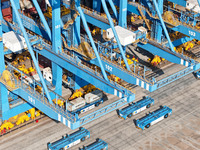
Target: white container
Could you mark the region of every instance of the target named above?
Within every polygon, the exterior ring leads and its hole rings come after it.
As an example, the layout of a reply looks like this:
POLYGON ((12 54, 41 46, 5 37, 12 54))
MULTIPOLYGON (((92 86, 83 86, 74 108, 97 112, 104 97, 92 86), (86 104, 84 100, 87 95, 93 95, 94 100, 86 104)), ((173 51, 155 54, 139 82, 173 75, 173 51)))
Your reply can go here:
POLYGON ((100 99, 103 97, 103 92, 97 89, 98 90, 93 91, 90 93, 86 94, 84 98, 85 98, 86 102, 87 103, 91 103, 100 99))
POLYGON ((12 31, 8 32, 7 32, 3 34, 3 42, 4 46, 11 50, 11 51, 15 53, 16 52, 20 51, 25 48, 27 48, 27 47, 24 37, 23 37, 16 33, 12 31))
MULTIPOLYGON (((115 26, 115 29, 119 38, 121 45, 126 46, 132 43, 136 40, 136 35, 135 33, 131 31, 121 27, 122 26, 115 26)), ((110 39, 114 38, 115 43, 116 42, 116 38, 115 40, 114 35, 112 29, 113 28, 108 28, 110 29, 107 29, 104 35, 105 38, 110 39)))
POLYGON ((187 0, 186 7, 186 8, 195 12, 200 13, 200 8, 197 0, 187 0))
POLYGON ((84 106, 85 106, 85 99, 81 97, 75 99, 71 101, 70 101, 67 107, 67 108, 69 111, 73 111, 84 106))
POLYGON ((147 29, 145 27, 141 26, 137 28, 139 29, 138 30, 142 32, 143 33, 147 34, 147 29))
POLYGON ((53 79, 51 69, 50 67, 47 67, 43 69, 43 75, 44 79, 45 79, 50 82, 52 82, 52 77, 53 79))
POLYGON ((33 5, 30 0, 21 0, 19 1, 20 5, 20 6, 22 10, 29 9, 33 7, 33 5))

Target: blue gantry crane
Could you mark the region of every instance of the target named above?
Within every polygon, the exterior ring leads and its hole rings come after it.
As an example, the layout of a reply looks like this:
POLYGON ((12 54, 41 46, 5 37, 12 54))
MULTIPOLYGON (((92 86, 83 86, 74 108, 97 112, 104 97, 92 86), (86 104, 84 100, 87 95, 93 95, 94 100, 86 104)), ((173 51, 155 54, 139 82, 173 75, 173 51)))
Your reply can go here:
POLYGON ((2 123, 6 120, 30 109, 34 107, 40 110, 50 117, 61 122, 70 128, 75 129, 127 104, 133 102, 135 98, 134 86, 136 85, 152 92, 190 73, 195 72, 199 73, 200 66, 199 59, 200 22, 199 17, 199 1, 197 1, 194 8, 192 1, 166 0, 155 0, 151 1, 147 0, 134 1, 122 0, 91 0, 87 1, 77 0, 57 0, 49 1, 25 0, 24 6, 20 4, 20 0, 11 0, 8 2, 1 2, 0 21, 0 75, 0 119, 2 123), (91 84, 105 92, 119 97, 118 100, 110 102, 94 111, 92 109, 83 115, 79 115, 76 113, 71 113, 67 108, 71 100, 63 98, 62 88, 63 76, 66 70, 70 75, 66 78, 70 81, 70 85, 75 91, 87 85, 91 84), (168 75, 160 78, 165 72, 160 73, 146 61, 146 57, 150 58, 156 54, 165 63, 164 59, 181 67, 168 75), (22 68, 25 61, 24 53, 28 53, 28 56, 36 72, 33 74, 22 68), (52 75, 46 74, 45 69, 40 66, 49 66, 52 75), (32 4, 31 9, 25 5, 32 4), (46 64, 48 59, 51 64, 46 64), (15 107, 11 106, 14 102, 15 101, 15 107), (18 43, 19 50, 16 48, 18 43), (22 56, 23 61, 19 60, 22 56), (10 98, 13 99, 11 104, 10 98), (62 101, 63 105, 59 105, 62 101), (12 36, 13 41, 10 40, 12 36))

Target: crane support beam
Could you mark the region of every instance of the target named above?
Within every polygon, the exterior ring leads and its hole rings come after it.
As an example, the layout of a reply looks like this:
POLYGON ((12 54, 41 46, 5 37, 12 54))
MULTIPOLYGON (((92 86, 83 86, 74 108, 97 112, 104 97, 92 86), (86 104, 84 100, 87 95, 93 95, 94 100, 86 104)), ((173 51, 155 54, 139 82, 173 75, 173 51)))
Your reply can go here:
POLYGON ((22 32, 26 42, 29 52, 32 58, 36 68, 37 72, 39 76, 45 92, 50 103, 52 103, 50 95, 45 82, 41 72, 38 64, 33 50, 29 40, 28 36, 24 27, 22 23, 22 21, 18 12, 18 11, 15 6, 14 0, 10 0, 11 4, 12 4, 12 8, 16 16, 17 22, 18 20, 18 24, 22 32))
MULTIPOLYGON (((8 119, 17 115, 23 112, 27 111, 32 108, 34 107, 28 103, 23 103, 25 104, 22 104, 13 108, 3 112, 2 120, 8 120, 8 119)), ((0 83, 2 86, 3 84, 0 83)))
POLYGON ((155 43, 150 44, 150 43, 145 44, 141 43, 138 43, 137 46, 145 50, 150 52, 155 55, 157 55, 163 58, 164 58, 169 61, 173 63, 180 64, 188 67, 188 66, 192 65, 187 61, 183 59, 185 58, 180 58, 180 56, 177 56, 179 55, 172 52, 168 49, 165 49, 165 50, 161 48, 157 47, 160 45, 154 45, 155 43))
MULTIPOLYGON (((52 50, 56 53, 58 53, 62 51, 61 33, 61 17, 60 10, 61 12, 60 5, 60 1, 56 1, 58 2, 52 2, 51 7, 52 5, 52 50)), ((52 70, 53 80, 52 82, 55 86, 56 87, 55 92, 60 95, 62 94, 62 68, 60 68, 60 66, 52 62, 52 70)))
POLYGON ((70 67, 70 72, 71 72, 76 75, 88 82, 108 93, 113 94, 116 92, 114 91, 118 91, 125 94, 128 94, 127 91, 122 90, 122 89, 115 86, 108 82, 104 79, 99 77, 96 75, 92 73, 88 72, 82 68, 82 67, 68 59, 61 54, 59 55, 54 52, 47 50, 39 50, 35 49, 36 51, 47 58, 53 62, 58 64, 61 67, 68 70, 70 67))
POLYGON ((188 37, 186 36, 184 37, 179 39, 172 42, 175 47, 176 47, 185 43, 189 41, 191 41, 195 38, 188 37))
POLYGON ((195 39, 200 40, 200 31, 189 27, 185 25, 179 25, 170 29, 173 29, 171 30, 177 31, 186 35, 195 39))
MULTIPOLYGON (((148 80, 136 74, 134 74, 131 72, 124 70, 121 69, 123 68, 120 68, 105 60, 102 60, 102 62, 105 67, 108 66, 109 66, 109 69, 106 68, 106 72, 107 71, 123 80, 127 82, 128 83, 132 84, 137 85, 151 92, 154 91, 156 86, 154 84, 152 80, 148 80)), ((98 66, 96 59, 94 60, 93 60, 90 62, 98 66)))
MULTIPOLYGON (((186 7, 187 1, 188 0, 167 0, 169 1, 176 4, 180 5, 184 7, 186 7)), ((199 0, 198 1, 199 3, 199 0)))

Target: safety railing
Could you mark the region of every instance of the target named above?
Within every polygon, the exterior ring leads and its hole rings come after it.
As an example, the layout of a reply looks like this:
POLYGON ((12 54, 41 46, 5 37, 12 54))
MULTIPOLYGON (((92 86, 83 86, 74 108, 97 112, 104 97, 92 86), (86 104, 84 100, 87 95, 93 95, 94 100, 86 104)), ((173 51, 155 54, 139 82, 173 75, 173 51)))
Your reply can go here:
MULTIPOLYGON (((93 75, 94 76, 98 77, 99 78, 104 79, 102 74, 98 72, 83 64, 77 61, 72 57, 68 55, 65 53, 60 52, 59 54, 63 56, 69 60, 70 61, 74 63, 72 64, 75 64, 86 71, 87 72, 93 75)), ((123 85, 120 85, 117 83, 111 80, 108 82, 110 82, 112 86, 122 89, 124 91, 126 91, 130 94, 132 94, 136 92, 133 90, 129 92, 130 89, 126 89, 128 88, 121 86, 123 85)))
POLYGON ((172 75, 161 80, 157 82, 157 88, 160 88, 178 79, 194 71, 193 69, 190 69, 194 66, 190 66, 172 75))
POLYGON ((187 61, 193 64, 197 64, 199 60, 195 59, 193 59, 190 57, 188 57, 188 56, 181 53, 175 52, 177 53, 175 53, 171 51, 170 50, 167 46, 161 44, 152 39, 148 39, 148 43, 153 44, 155 46, 167 51, 167 52, 171 52, 170 53, 175 55, 179 57, 180 58, 182 58, 187 61))
MULTIPOLYGON (((123 72, 125 72, 130 75, 132 75, 132 76, 137 78, 145 82, 151 84, 149 85, 153 85, 154 83, 154 79, 149 79, 145 78, 145 72, 148 71, 152 71, 148 68, 147 68, 143 65, 134 61, 132 72, 131 72, 127 70, 118 63, 116 61, 116 63, 114 62, 110 59, 103 55, 101 55, 101 59, 106 62, 111 64, 111 65, 115 67, 123 72), (136 67, 144 68, 143 69, 143 73, 140 72, 140 74, 137 74, 136 71, 136 67), (143 76, 139 75, 142 74, 143 74, 143 76)), ((108 46, 106 46, 99 42, 94 43, 98 45, 97 48, 98 46, 98 52, 103 54, 104 53, 105 55, 105 52, 106 54, 105 49, 109 51, 110 52, 114 51, 108 46)), ((90 41, 87 36, 84 36, 88 43, 90 43, 90 41)))
POLYGON ((127 101, 125 99, 128 97, 124 98, 123 98, 116 101, 96 111, 91 113, 88 115, 84 116, 81 118, 80 119, 80 125, 83 125, 89 122, 102 116, 112 111, 117 109, 117 108, 121 107, 126 104, 127 104, 127 101))
MULTIPOLYGON (((41 83, 35 80, 34 79, 34 78, 22 72, 13 66, 9 64, 8 65, 6 69, 7 70, 12 74, 16 74, 16 73, 20 74, 20 78, 14 77, 13 78, 14 83, 15 81, 15 85, 14 87, 9 85, 5 80, 2 80, 2 75, 0 75, 0 82, 2 82, 8 89, 12 91, 17 89, 19 88, 23 90, 35 98, 35 100, 37 100, 41 102, 45 105, 51 109, 55 112, 62 115, 63 116, 67 119, 74 123, 76 120, 75 116, 57 105, 53 103, 54 104, 50 104, 47 99, 43 89, 41 83), (37 89, 35 88, 39 86, 40 88, 41 86, 40 91, 36 90, 37 89), (26 79, 29 78, 28 82, 27 83, 26 79)), ((54 94, 56 98, 56 104, 58 99, 59 99, 68 103, 68 101, 64 99, 64 98, 53 91, 49 89, 48 90, 54 94)), ((35 104, 32 99, 32 103, 33 105, 35 104)), ((42 109, 41 111, 43 111, 42 109)))

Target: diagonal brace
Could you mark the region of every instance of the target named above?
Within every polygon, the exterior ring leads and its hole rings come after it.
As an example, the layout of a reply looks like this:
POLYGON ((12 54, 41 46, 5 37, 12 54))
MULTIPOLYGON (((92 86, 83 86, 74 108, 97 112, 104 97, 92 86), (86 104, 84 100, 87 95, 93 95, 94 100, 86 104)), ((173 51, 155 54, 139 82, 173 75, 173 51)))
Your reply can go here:
POLYGON ((119 38, 116 31, 114 27, 114 24, 108 10, 105 0, 100 0, 102 1, 102 5, 105 12, 109 21, 111 27, 116 40, 118 45, 124 61, 127 69, 130 70, 130 68, 128 64, 127 60, 125 56, 125 54, 123 50, 122 46, 119 40, 119 38))
POLYGON ((162 18, 161 14, 159 10, 158 5, 156 1, 157 0, 153 0, 153 2, 157 12, 159 18, 162 26, 167 39, 168 40, 171 51, 173 51, 175 53, 174 47, 169 36, 167 29, 162 18))
POLYGON ((18 22, 20 28, 22 32, 26 42, 29 52, 32 58, 38 74, 40 78, 42 84, 45 92, 50 103, 52 104, 51 98, 45 82, 41 72, 39 66, 35 57, 35 55, 30 43, 28 36, 22 23, 22 21, 19 15, 18 9, 17 11, 14 1, 15 0, 10 0, 10 1, 12 5, 12 7, 16 16, 16 18, 18 22))
POLYGON ((108 0, 109 3, 112 9, 114 14, 117 19, 119 18, 118 13, 112 0, 108 0))
POLYGON ((76 4, 76 7, 80 14, 84 27, 87 33, 90 40, 96 56, 100 66, 102 73, 104 77, 104 79, 108 81, 108 79, 104 68, 101 60, 96 47, 90 31, 89 32, 89 27, 88 26, 83 12, 79 4, 78 7, 76 4))
POLYGON ((200 7, 200 0, 197 0, 199 5, 200 7))
POLYGON ((50 40, 51 40, 51 31, 44 16, 37 1, 38 0, 32 0, 40 17, 41 20, 46 30, 50 40))

